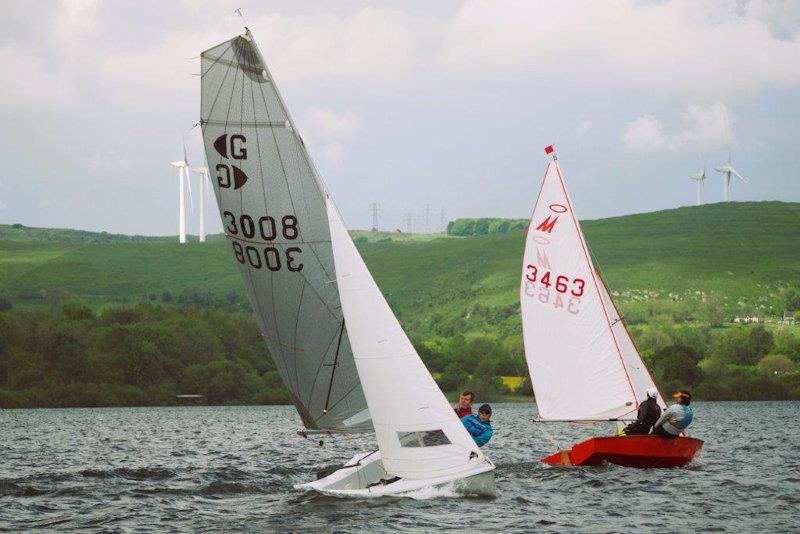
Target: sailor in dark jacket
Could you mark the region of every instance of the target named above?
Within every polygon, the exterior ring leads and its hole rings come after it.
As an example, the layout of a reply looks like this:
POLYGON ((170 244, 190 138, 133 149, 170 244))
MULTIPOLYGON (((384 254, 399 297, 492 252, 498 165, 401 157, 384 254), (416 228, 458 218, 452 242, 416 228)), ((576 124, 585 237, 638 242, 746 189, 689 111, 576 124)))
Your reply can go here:
POLYGON ((637 420, 627 426, 623 432, 626 435, 642 435, 649 434, 652 427, 658 421, 662 411, 657 402, 658 392, 656 388, 651 388, 647 390, 647 398, 639 405, 638 409, 637 420))

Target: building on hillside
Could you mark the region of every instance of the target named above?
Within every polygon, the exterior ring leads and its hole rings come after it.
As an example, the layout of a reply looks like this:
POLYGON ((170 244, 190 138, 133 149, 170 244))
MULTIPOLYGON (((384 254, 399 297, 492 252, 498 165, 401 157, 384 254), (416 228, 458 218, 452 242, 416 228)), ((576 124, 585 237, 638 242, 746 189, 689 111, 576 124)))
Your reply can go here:
POLYGON ((795 323, 795 319, 794 317, 797 312, 795 311, 784 311, 783 317, 782 318, 780 322, 783 324, 793 324, 795 323))
POLYGON ((746 315, 738 315, 734 317, 733 322, 736 323, 759 323, 760 321, 758 314, 748 314, 746 315))

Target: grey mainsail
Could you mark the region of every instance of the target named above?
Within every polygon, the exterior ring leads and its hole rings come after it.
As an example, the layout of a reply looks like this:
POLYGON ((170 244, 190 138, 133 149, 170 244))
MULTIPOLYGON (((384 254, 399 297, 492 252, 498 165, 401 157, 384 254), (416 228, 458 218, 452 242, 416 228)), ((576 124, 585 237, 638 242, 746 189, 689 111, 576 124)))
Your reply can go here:
POLYGON ((306 428, 312 429, 354 431, 371 429, 371 421, 355 365, 337 287, 324 190, 312 162, 249 30, 245 33, 210 49, 201 54, 201 123, 208 165, 228 244, 241 275, 264 338, 306 428))

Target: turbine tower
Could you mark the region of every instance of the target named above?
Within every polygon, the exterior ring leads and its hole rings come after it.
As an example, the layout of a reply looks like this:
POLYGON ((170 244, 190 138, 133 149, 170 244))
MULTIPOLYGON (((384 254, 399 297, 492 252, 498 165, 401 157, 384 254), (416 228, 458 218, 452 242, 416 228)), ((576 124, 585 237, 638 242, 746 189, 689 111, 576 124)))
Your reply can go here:
POLYGON ((173 161, 170 164, 178 169, 179 189, 179 243, 184 244, 186 241, 186 235, 184 191, 184 176, 185 174, 187 183, 189 179, 188 174, 189 166, 185 143, 184 145, 184 156, 183 160, 173 161))
POLYGON ((706 176, 705 167, 702 167, 698 173, 689 178, 696 181, 696 205, 702 205, 702 188, 704 180, 708 177, 706 176))
POLYGON ((198 217, 199 229, 199 242, 205 242, 206 239, 204 221, 204 200, 206 192, 206 182, 208 179, 208 167, 198 167, 191 170, 200 176, 199 198, 199 213, 198 217))
POLYGON ((724 175, 723 180, 723 201, 728 202, 729 200, 729 192, 731 177, 731 175, 734 175, 744 183, 749 183, 737 170, 732 167, 729 155, 727 164, 716 168, 716 171, 721 173, 724 175))

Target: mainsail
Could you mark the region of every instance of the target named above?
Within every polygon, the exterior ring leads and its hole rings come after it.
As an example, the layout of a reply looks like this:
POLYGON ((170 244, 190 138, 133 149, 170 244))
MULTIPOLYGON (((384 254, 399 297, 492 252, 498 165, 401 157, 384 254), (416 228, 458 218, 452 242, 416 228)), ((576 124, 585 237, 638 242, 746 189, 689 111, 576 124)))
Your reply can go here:
POLYGON ((371 429, 369 412, 353 358, 349 327, 343 316, 333 256, 325 193, 304 144, 249 31, 201 53, 201 122, 208 166, 216 178, 212 181, 227 240, 266 343, 305 426, 310 429, 349 431, 371 429))
POLYGON ((646 390, 655 386, 602 280, 593 265, 557 161, 549 162, 526 236, 520 291, 520 295, 525 351, 540 418, 547 420, 592 420, 629 419, 635 417, 638 403, 645 398, 646 390))
POLYGON ((384 467, 389 474, 407 479, 427 479, 457 474, 472 469, 485 458, 456 415, 418 355, 373 279, 352 241, 333 203, 328 198, 328 210, 339 291, 357 367, 368 403, 384 467))

